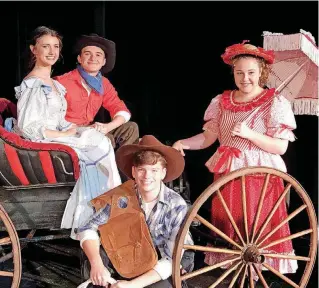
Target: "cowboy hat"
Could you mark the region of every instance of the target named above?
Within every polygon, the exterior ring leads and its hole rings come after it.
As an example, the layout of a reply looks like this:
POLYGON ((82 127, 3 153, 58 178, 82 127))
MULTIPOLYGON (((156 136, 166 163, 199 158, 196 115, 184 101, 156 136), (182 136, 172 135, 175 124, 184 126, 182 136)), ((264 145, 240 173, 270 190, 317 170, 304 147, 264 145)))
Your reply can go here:
POLYGON ((239 55, 250 55, 262 58, 267 62, 265 63, 271 64, 274 62, 275 54, 274 56, 274 51, 270 50, 266 50, 260 47, 257 47, 253 45, 249 44, 244 44, 249 40, 245 40, 240 44, 235 44, 230 46, 226 48, 225 53, 221 55, 222 58, 225 63, 230 65, 234 64, 232 62, 233 58, 239 55))
POLYGON ((95 46, 100 48, 104 51, 106 59, 106 64, 102 67, 101 72, 105 74, 109 72, 114 68, 116 56, 116 52, 115 43, 112 41, 99 36, 96 34, 91 34, 89 35, 82 35, 77 41, 74 49, 76 54, 78 55, 80 54, 82 49, 87 46, 95 46))
POLYGON ((169 146, 163 144, 152 135, 144 135, 138 144, 131 144, 122 146, 117 150, 116 155, 116 160, 118 167, 124 174, 130 178, 133 178, 132 174, 133 158, 135 153, 138 152, 147 150, 148 151, 152 151, 160 153, 165 159, 167 163, 167 170, 165 178, 164 177, 163 182, 168 182, 172 181, 180 176, 184 170, 185 164, 184 158, 179 151, 169 146))

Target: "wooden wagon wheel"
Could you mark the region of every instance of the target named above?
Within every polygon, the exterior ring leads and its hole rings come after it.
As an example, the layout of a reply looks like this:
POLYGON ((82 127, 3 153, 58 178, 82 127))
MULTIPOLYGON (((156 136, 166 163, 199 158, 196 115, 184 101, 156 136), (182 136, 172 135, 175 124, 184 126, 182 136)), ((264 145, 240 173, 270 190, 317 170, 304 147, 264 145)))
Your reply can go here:
POLYGON ((9 259, 13 258, 14 272, 6 271, 0 271, 0 277, 3 276, 8 277, 12 277, 12 281, 11 288, 15 288, 19 287, 20 282, 21 278, 22 267, 21 260, 21 252, 19 239, 17 233, 13 224, 7 213, 5 212, 4 208, 0 204, 0 220, 2 221, 5 228, 8 236, 0 236, 0 247, 5 246, 12 245, 12 251, 4 256, 0 257, 0 264, 9 259))
POLYGON ((264 275, 265 271, 280 278, 292 287, 306 287, 314 265, 316 256, 318 236, 316 214, 312 203, 308 195, 299 183, 289 175, 278 170, 264 167, 252 167, 238 170, 230 173, 220 178, 211 185, 201 194, 187 214, 183 227, 177 236, 173 259, 173 277, 174 287, 178 288, 182 287, 182 281, 221 267, 227 265, 228 268, 214 282, 209 284, 209 288, 217 287, 227 276, 230 282, 228 287, 235 287, 235 282, 243 288, 246 278, 250 288, 254 287, 253 272, 257 273, 259 280, 264 287, 269 287, 264 275), (199 210, 212 194, 216 193, 220 200, 231 224, 238 236, 238 242, 234 241, 213 225, 198 214, 199 210), (183 249, 196 251, 222 253, 229 256, 228 260, 220 262, 211 266, 207 266, 186 274, 181 275, 180 271, 181 255, 183 249), (229 247, 223 248, 193 245, 184 245, 184 241, 191 224, 194 219, 198 220, 204 225, 229 243, 229 247), (220 191, 224 185, 235 179, 241 181, 241 188, 244 231, 244 235, 241 235, 232 215, 226 204, 220 191), (252 228, 248 232, 247 217, 245 178, 250 175, 263 175, 265 180, 260 195, 257 211, 253 214, 254 218, 252 228), (265 248, 290 240, 306 236, 310 238, 309 251, 308 256, 274 254, 265 253, 265 248), (302 204, 285 219, 281 219, 281 222, 269 232, 262 234, 279 205, 285 198, 289 190, 294 190, 300 199, 302 204), (288 259, 301 261, 305 264, 304 272, 298 285, 293 281, 266 263, 266 258, 275 259, 288 259), (261 213, 269 179, 274 176, 280 177, 286 185, 284 190, 275 204, 271 209, 264 222, 258 223, 261 213), (265 245, 265 240, 275 233, 278 229, 298 215, 303 210, 309 221, 309 228, 297 233, 293 233, 289 236, 269 242, 265 245), (258 265, 264 269, 257 269, 258 265))

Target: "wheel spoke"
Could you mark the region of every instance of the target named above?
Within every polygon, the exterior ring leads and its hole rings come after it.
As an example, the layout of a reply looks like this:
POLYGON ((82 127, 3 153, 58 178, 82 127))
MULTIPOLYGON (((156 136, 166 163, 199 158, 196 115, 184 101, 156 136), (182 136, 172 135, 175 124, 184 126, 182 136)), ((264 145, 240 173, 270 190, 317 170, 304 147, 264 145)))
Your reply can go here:
POLYGON ((5 254, 5 252, 2 246, 0 246, 0 255, 4 256, 5 254))
POLYGON ((253 243, 256 231, 257 226, 259 219, 261 210, 263 206, 263 203, 266 192, 270 177, 270 174, 267 174, 265 178, 265 181, 263 186, 261 195, 259 201, 256 216, 254 220, 252 236, 251 241, 253 243))
POLYGON ((268 253, 270 254, 266 253, 261 255, 263 255, 263 256, 271 258, 278 258, 294 260, 305 261, 310 261, 310 258, 308 257, 297 256, 291 255, 274 254, 268 253))
POLYGON ((232 288, 234 285, 236 281, 237 280, 240 273, 245 265, 243 262, 242 264, 237 271, 236 271, 234 276, 228 288, 232 288))
POLYGON ((217 192, 217 194, 221 202, 228 217, 236 233, 244 246, 245 244, 245 243, 238 228, 238 227, 235 222, 231 214, 227 205, 224 200, 223 196, 221 194, 219 189, 217 192))
POLYGON ((241 279, 240 288, 243 288, 244 286, 246 275, 248 266, 246 263, 245 268, 245 270, 244 271, 241 279))
POLYGON ((5 255, 0 258, 0 263, 2 263, 12 258, 13 256, 13 252, 11 252, 5 255))
POLYGON ((0 245, 7 245, 12 243, 10 237, 5 237, 1 239, 0 240, 0 245))
POLYGON ((288 192, 291 186, 291 184, 288 184, 283 192, 277 201, 275 205, 272 209, 258 233, 258 234, 257 238, 255 242, 257 242, 262 234, 264 230, 279 206, 284 198, 288 192))
POLYGON ((292 239, 297 238, 302 236, 313 232, 313 230, 312 229, 309 229, 302 231, 288 236, 277 240, 270 243, 265 246, 259 248, 258 246, 257 246, 260 250, 264 250, 265 249, 273 246, 278 244, 292 239))
POLYGON ((224 253, 229 254, 236 254, 240 255, 242 252, 243 251, 235 250, 226 249, 211 247, 207 246, 191 245, 184 245, 183 248, 187 250, 205 251, 206 252, 224 253))
POLYGON ((244 217, 244 225, 246 237, 246 243, 249 243, 248 228, 247 212, 246 197, 245 179, 245 176, 242 176, 241 178, 242 196, 243 213, 244 217))
POLYGON ((235 270, 236 270, 238 266, 243 262, 239 261, 238 263, 235 263, 216 280, 213 284, 209 286, 209 288, 213 288, 215 287, 224 279, 231 273, 235 270))
POLYGON ((266 263, 261 264, 270 271, 286 282, 292 286, 296 288, 299 288, 299 286, 291 280, 285 276, 280 273, 280 272, 273 268, 269 265, 266 263))
POLYGON ((251 263, 249 266, 249 286, 250 288, 254 288, 255 284, 254 286, 253 270, 251 263))
POLYGON ((197 214, 195 217, 196 218, 203 224, 207 227, 209 228, 217 234, 226 240, 230 243, 236 246, 240 249, 242 249, 244 248, 230 238, 225 234, 213 225, 210 223, 205 219, 197 214))
POLYGON ((14 273, 12 272, 4 271, 0 271, 0 276, 9 277, 13 277, 14 275, 14 273))
POLYGON ((304 204, 305 205, 303 205, 297 209, 292 213, 283 221, 280 224, 264 237, 263 236, 262 240, 257 244, 260 245, 267 239, 272 235, 285 224, 293 218, 308 206, 304 204))
POLYGON ((22 267, 21 258, 21 251, 20 247, 19 238, 14 226, 10 218, 6 212, 5 211, 2 205, 0 203, 0 218, 2 221, 9 235, 12 247, 12 251, 8 254, 0 258, 3 260, 6 258, 10 258, 13 257, 14 272, 9 272, 1 271, 7 276, 13 277, 12 278, 12 282, 11 287, 19 287, 20 282, 21 278, 21 271, 22 267))
POLYGON ((253 263, 252 265, 254 269, 258 275, 258 276, 262 283, 264 287, 265 288, 269 288, 268 284, 267 283, 262 274, 256 265, 253 263))
POLYGON ((176 288, 181 288, 184 280, 189 278, 196 283, 197 278, 207 276, 218 270, 222 271, 208 286, 217 288, 224 285, 225 280, 229 280, 225 287, 232 288, 236 286, 241 288, 253 287, 252 281, 258 279, 258 287, 269 288, 271 280, 266 277, 268 275, 288 287, 306 287, 315 263, 318 246, 318 230, 316 212, 309 196, 297 180, 287 174, 276 169, 264 167, 247 167, 227 174, 212 183, 196 200, 190 210, 183 228, 177 237, 172 278, 176 288), (185 249, 191 251, 204 254, 214 253, 224 258, 212 266, 206 265, 194 269, 201 269, 182 276, 180 268, 182 254, 185 249), (235 237, 231 236, 214 217, 212 222, 208 217, 203 218, 197 215, 202 207, 212 195, 219 202, 226 222, 228 222, 235 237), (209 235, 210 239, 218 237, 220 244, 207 247, 203 244, 195 245, 185 245, 185 239, 193 221, 198 221, 209 235), (240 196, 236 204, 242 211, 239 222, 222 188, 234 181, 238 182, 240 196), (269 263, 281 261, 299 261, 302 269, 299 281, 287 275, 280 268, 269 263), (308 253, 298 253, 276 254, 275 248, 297 240, 308 241, 304 246, 308 253), (280 213, 282 207, 286 207, 285 199, 291 189, 301 200, 300 204, 284 215, 277 221, 273 221, 280 213), (256 203, 254 211, 250 211, 249 207, 250 201, 249 178, 257 176, 260 183, 260 187, 255 196, 256 203), (280 232, 287 226, 302 216, 308 216, 308 222, 304 219, 305 227, 285 234, 280 232), (274 195, 270 195, 271 185, 281 184, 279 190, 274 195), (232 272, 227 272, 233 268, 232 272))
POLYGON ((190 278, 194 277, 207 272, 223 266, 233 262, 241 259, 241 257, 233 257, 229 259, 219 263, 199 269, 190 273, 184 274, 185 275, 181 276, 181 280, 186 280, 190 278))

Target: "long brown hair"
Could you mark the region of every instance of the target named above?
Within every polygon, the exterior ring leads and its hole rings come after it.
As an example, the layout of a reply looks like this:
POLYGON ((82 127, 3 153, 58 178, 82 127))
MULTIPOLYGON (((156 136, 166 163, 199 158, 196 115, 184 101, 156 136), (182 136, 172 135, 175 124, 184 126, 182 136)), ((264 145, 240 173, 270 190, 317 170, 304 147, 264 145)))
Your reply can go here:
MULTIPOLYGON (((29 41, 27 50, 28 49, 29 50, 28 69, 30 71, 34 68, 35 62, 35 57, 31 50, 30 52, 29 46, 31 45, 35 46, 38 40, 39 39, 44 36, 49 35, 57 38, 59 42, 59 46, 60 52, 61 52, 62 48, 62 38, 63 38, 57 31, 52 29, 45 26, 38 26, 31 34, 31 38, 29 41)), ((62 57, 61 53, 59 57, 62 57)))

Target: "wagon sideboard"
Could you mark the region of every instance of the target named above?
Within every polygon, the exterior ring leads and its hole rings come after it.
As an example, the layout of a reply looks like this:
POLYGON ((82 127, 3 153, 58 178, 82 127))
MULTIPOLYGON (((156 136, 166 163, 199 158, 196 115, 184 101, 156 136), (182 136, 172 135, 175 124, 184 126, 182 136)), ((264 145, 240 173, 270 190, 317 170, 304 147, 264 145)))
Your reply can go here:
MULTIPOLYGON (((33 185, 33 187, 28 189, 27 188, 5 189, 1 186, 0 190, 0 202, 11 219, 15 226, 16 230, 33 229, 59 229, 66 204, 67 201, 73 188, 73 183, 68 184, 49 186, 46 187, 33 185)), ((5 229, 3 224, 0 220, 0 232, 5 229)))

